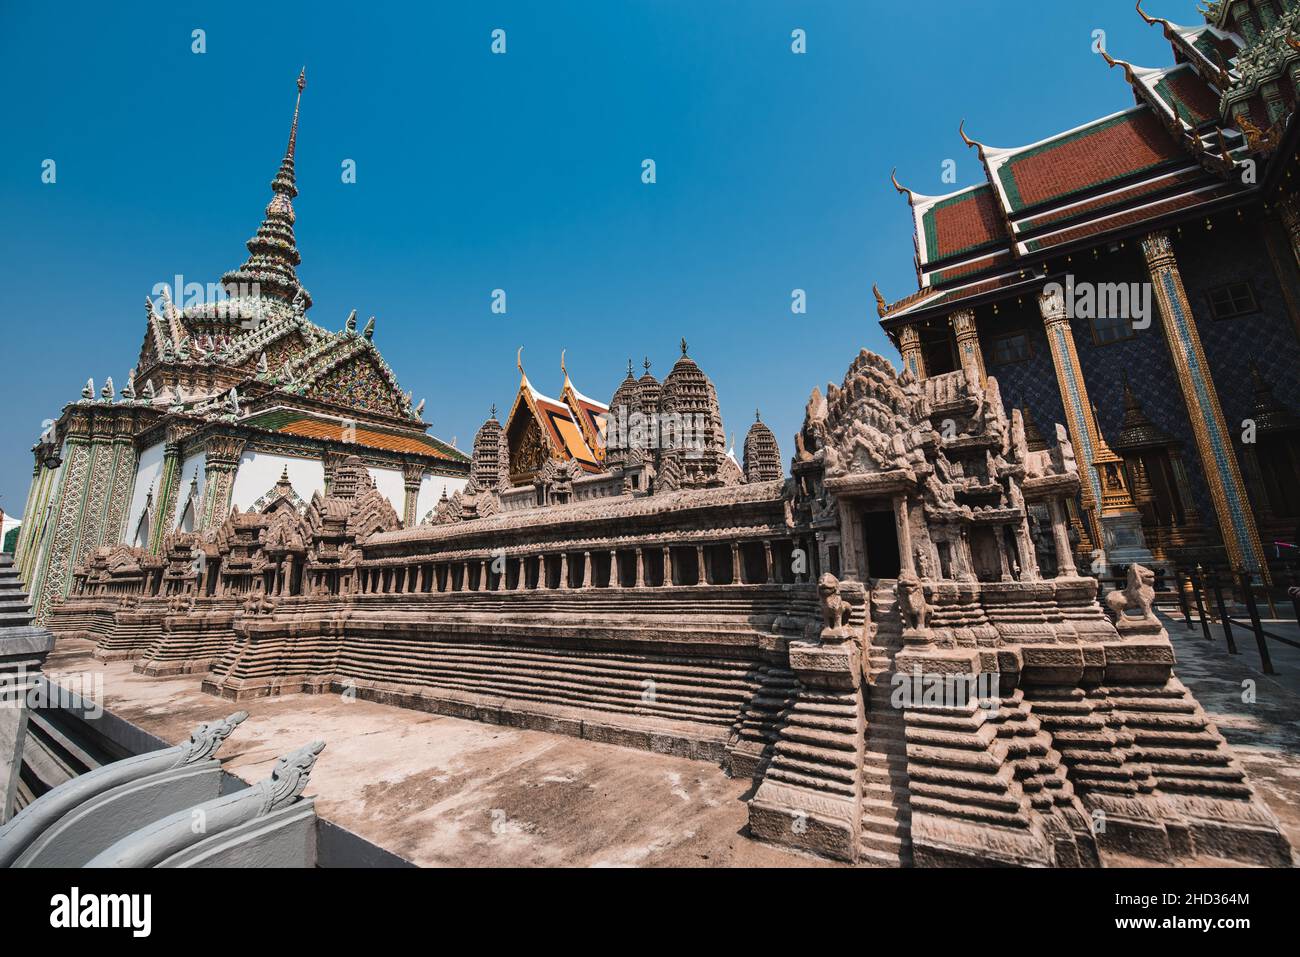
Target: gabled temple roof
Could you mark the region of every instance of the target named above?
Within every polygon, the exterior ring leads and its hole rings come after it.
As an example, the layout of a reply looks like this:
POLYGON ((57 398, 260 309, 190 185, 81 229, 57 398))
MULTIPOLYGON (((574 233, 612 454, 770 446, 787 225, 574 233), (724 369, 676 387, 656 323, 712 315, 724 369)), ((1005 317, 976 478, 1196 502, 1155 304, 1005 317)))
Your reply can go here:
POLYGON ((1033 280, 1049 252, 1085 249, 1110 234, 1122 237, 1152 223, 1178 220, 1232 205, 1258 188, 1239 174, 1239 164, 1274 147, 1279 137, 1259 96, 1242 104, 1243 75, 1257 62, 1285 66, 1291 57, 1300 58, 1300 42, 1287 34, 1289 20, 1276 23, 1249 46, 1221 22, 1189 29, 1146 14, 1138 4, 1138 11, 1148 23, 1162 25, 1176 63, 1158 68, 1136 66, 1102 51, 1101 60, 1120 69, 1133 90, 1137 105, 1023 146, 1010 148, 989 147, 958 130, 966 145, 978 150, 986 181, 942 196, 924 196, 893 183, 909 199, 914 221, 918 292, 890 304, 877 292, 878 310, 885 323, 904 317, 918 317, 1033 280), (1246 121, 1224 118, 1228 103, 1246 121))
POLYGON ((574 387, 566 371, 561 400, 542 393, 534 387, 522 368, 521 349, 518 364, 521 377, 519 389, 505 425, 507 435, 515 434, 513 424, 519 415, 531 415, 536 421, 551 458, 562 461, 575 460, 585 471, 596 473, 603 471, 604 448, 602 443, 608 406, 584 395, 574 387))

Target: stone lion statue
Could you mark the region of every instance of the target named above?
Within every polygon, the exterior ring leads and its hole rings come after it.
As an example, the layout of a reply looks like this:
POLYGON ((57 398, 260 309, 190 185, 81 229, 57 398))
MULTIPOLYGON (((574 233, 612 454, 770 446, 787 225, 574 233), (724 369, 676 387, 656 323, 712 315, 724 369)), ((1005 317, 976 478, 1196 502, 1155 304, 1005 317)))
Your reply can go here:
POLYGON ((1117 626, 1126 618, 1126 612, 1137 612, 1140 620, 1154 620, 1152 609, 1155 597, 1155 575, 1153 571, 1135 562, 1128 567, 1126 587, 1122 590, 1113 590, 1105 598, 1106 607, 1117 626))
POLYGON ((840 581, 833 575, 825 572, 818 581, 818 592, 821 602, 825 631, 837 633, 848 627, 852 607, 840 596, 840 581))

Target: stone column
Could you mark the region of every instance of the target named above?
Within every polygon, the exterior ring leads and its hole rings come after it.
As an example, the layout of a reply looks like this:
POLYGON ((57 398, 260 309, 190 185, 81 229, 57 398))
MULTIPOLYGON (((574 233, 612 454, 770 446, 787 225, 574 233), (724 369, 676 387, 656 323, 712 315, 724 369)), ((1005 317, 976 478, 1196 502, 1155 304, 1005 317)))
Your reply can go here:
POLYGON ((671 586, 674 584, 672 571, 671 548, 666 546, 662 548, 663 554, 663 586, 671 586))
POLYGON ((578 588, 582 589, 586 589, 591 581, 592 577, 591 572, 591 551, 584 551, 581 573, 579 577, 578 588))
POLYGON ((418 522, 417 509, 418 496, 423 475, 423 467, 419 464, 408 464, 403 465, 404 494, 403 515, 403 528, 411 528, 418 522))
POLYGON ((974 310, 962 310, 953 314, 950 318, 951 325, 956 335, 957 349, 961 366, 969 383, 978 383, 982 388, 986 380, 985 366, 977 331, 974 310))
POLYGON ((609 587, 617 589, 622 587, 619 572, 618 555, 617 550, 610 550, 610 564, 609 587))
POLYGON ((741 553, 739 543, 732 543, 731 547, 732 567, 732 584, 740 584, 742 576, 741 571, 741 553))
POLYGON ((245 440, 239 436, 215 435, 208 438, 204 465, 205 475, 202 514, 198 529, 204 531, 223 523, 230 510, 234 479, 245 447, 245 440))
POLYGON ((911 372, 918 380, 925 379, 927 376, 920 344, 919 328, 913 324, 899 328, 899 347, 904 369, 911 372))
POLYGON ((916 575, 916 571, 912 544, 908 505, 905 494, 900 493, 893 497, 894 514, 896 523, 896 529, 900 554, 900 567, 905 574, 916 575))
POLYGON ((697 586, 708 585, 704 545, 696 545, 697 570, 697 586))
POLYGON ((545 555, 538 554, 538 572, 536 584, 536 590, 542 590, 547 588, 547 582, 548 578, 546 564, 545 555))
POLYGON ((164 449, 163 467, 158 490, 157 505, 153 527, 151 527, 148 548, 151 554, 160 554, 164 537, 171 531, 181 478, 182 462, 180 436, 179 431, 169 428, 164 449))
POLYGON ((526 574, 527 568, 525 555, 518 558, 518 573, 515 590, 524 590, 526 587, 526 574))
POLYGON ((1097 513, 1102 499, 1101 484, 1095 463, 1100 446, 1099 435, 1066 309, 1064 292, 1055 284, 1039 294, 1039 305, 1055 368, 1061 401, 1066 414, 1067 426, 1081 473, 1083 506, 1090 522, 1093 542, 1103 541, 1097 513))
POLYGON ((635 552, 635 559, 636 563, 635 570, 635 587, 640 588, 645 587, 644 564, 644 553, 642 548, 637 548, 635 552))
POLYGON ((1058 569, 1057 577, 1078 577, 1069 540, 1068 521, 1065 509, 1060 498, 1054 496, 1049 503, 1058 569))
POLYGON ((569 589, 567 552, 561 552, 559 558, 559 578, 558 585, 560 590, 565 590, 569 589))
POLYGON ((766 539, 763 543, 765 558, 765 565, 766 583, 776 583, 778 580, 771 541, 766 539))
POLYGON ((1266 584, 1270 579, 1250 500, 1246 493, 1233 446, 1195 320, 1182 280, 1168 231, 1156 231, 1143 238, 1141 245, 1159 306, 1172 363, 1182 391, 1230 563, 1261 575, 1266 584))

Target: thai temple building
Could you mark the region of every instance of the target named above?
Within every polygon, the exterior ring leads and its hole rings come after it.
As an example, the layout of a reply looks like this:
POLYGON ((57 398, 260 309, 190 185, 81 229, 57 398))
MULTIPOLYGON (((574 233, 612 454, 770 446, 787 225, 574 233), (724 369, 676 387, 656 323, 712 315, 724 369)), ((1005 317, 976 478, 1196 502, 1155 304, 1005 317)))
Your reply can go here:
MULTIPOLYGON (((1182 556, 1220 552, 1267 576, 1266 533, 1291 515, 1296 421, 1300 220, 1285 184, 1294 162, 1300 43, 1288 41, 1300 5, 1245 1, 1217 5, 1198 30, 1152 20, 1169 38, 1177 65, 1152 71, 1114 60, 1138 98, 1136 107, 1022 150, 976 143, 988 182, 939 199, 903 190, 916 218, 919 291, 879 311, 903 363, 861 350, 838 381, 811 390, 789 454, 757 414, 736 457, 726 438, 717 387, 685 340, 663 378, 629 367, 606 404, 577 390, 561 352, 558 398, 537 390, 516 353, 520 381, 503 423, 494 406, 466 457, 432 438, 372 345, 373 324, 330 333, 308 322, 292 229, 293 135, 247 263, 224 281, 260 283, 268 319, 248 329, 213 310, 148 305, 146 342, 124 398, 88 387, 38 446, 35 480, 18 561, 59 654, 110 663, 137 689, 154 678, 253 710, 266 698, 372 702, 708 762, 746 782, 747 838, 859 865, 1087 867, 1222 860, 1284 867, 1293 853, 1282 823, 1218 727, 1175 672, 1174 645, 1153 607, 1158 569, 1182 556), (1151 284, 1151 322, 1092 319, 1078 296, 1097 282, 1151 284), (1102 592, 1093 551, 1126 568, 1124 586, 1102 592), (1260 441, 1244 447, 1240 421, 1254 416, 1260 441)), ((20 789, 17 822, 53 780, 20 789)))
POLYGON ((982 164, 983 181, 945 196, 925 196, 894 182, 911 206, 918 290, 892 303, 876 291, 881 324, 900 350, 907 369, 921 380, 960 369, 970 378, 998 377, 1005 403, 1023 410, 1033 445, 1039 423, 1065 422, 1085 477, 1079 501, 1069 506, 1077 560, 1099 570, 1137 560, 1165 570, 1173 563, 1244 567, 1268 579, 1277 541, 1294 543, 1300 510, 1295 477, 1300 474, 1300 276, 1300 205, 1295 197, 1297 80, 1300 76, 1300 5, 1290 0, 1221 0, 1208 5, 1205 23, 1186 27, 1149 14, 1142 1, 1136 13, 1170 43, 1167 64, 1128 63, 1120 50, 1103 51, 1097 62, 1132 89, 1134 106, 1031 144, 1007 147, 979 141, 977 117, 961 124, 960 135, 982 164))
MULTIPOLYGON (((287 147, 271 187, 272 197, 241 266, 220 277, 224 295, 212 301, 178 302, 167 292, 156 302, 147 298, 139 358, 118 393, 110 376, 98 390, 88 381, 79 399, 66 406, 36 445, 33 478, 16 551, 17 567, 31 594, 38 623, 47 619, 51 603, 67 596, 78 569, 102 546, 127 545, 144 565, 160 567, 171 535, 214 533, 232 515, 265 509, 283 498, 302 514, 315 494, 329 495, 339 464, 353 456, 365 464, 366 478, 405 522, 411 523, 468 482, 469 457, 429 434, 421 416, 425 401, 414 404, 376 347, 374 316, 359 331, 355 310, 338 330, 327 330, 307 318, 313 299, 296 274, 301 258, 295 242, 295 153, 299 112, 296 104, 287 147)), ((300 103, 306 72, 297 80, 300 103)))

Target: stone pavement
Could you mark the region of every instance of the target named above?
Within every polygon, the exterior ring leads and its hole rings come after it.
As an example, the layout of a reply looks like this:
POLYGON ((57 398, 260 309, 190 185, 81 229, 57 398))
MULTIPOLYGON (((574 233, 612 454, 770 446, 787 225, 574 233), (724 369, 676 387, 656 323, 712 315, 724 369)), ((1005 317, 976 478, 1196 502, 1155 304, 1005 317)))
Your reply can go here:
MULTIPOLYGON (((1278 816, 1293 847, 1300 847, 1300 651, 1271 641, 1269 649, 1278 676, 1263 675, 1253 633, 1233 627, 1239 655, 1229 655, 1220 625, 1210 625, 1212 641, 1207 642, 1193 611, 1193 630, 1188 630, 1180 615, 1172 619, 1162 613, 1177 656, 1176 674, 1197 698, 1235 751, 1273 812, 1278 816)), ((1265 622, 1263 627, 1288 637, 1300 631, 1294 623, 1274 622, 1265 622)))
POLYGON ((192 675, 158 679, 133 673, 130 661, 96 662, 90 641, 61 639, 45 668, 49 675, 102 671, 107 710, 170 742, 184 741, 194 726, 244 708, 250 715, 220 751, 227 770, 250 782, 266 777, 278 755, 318 737, 328 742, 314 769, 306 794, 315 795, 321 816, 418 865, 432 866, 836 866, 831 862, 763 844, 742 835, 752 782, 728 778, 717 765, 564 736, 458 719, 328 694, 261 698, 233 703, 202 693, 192 675))

